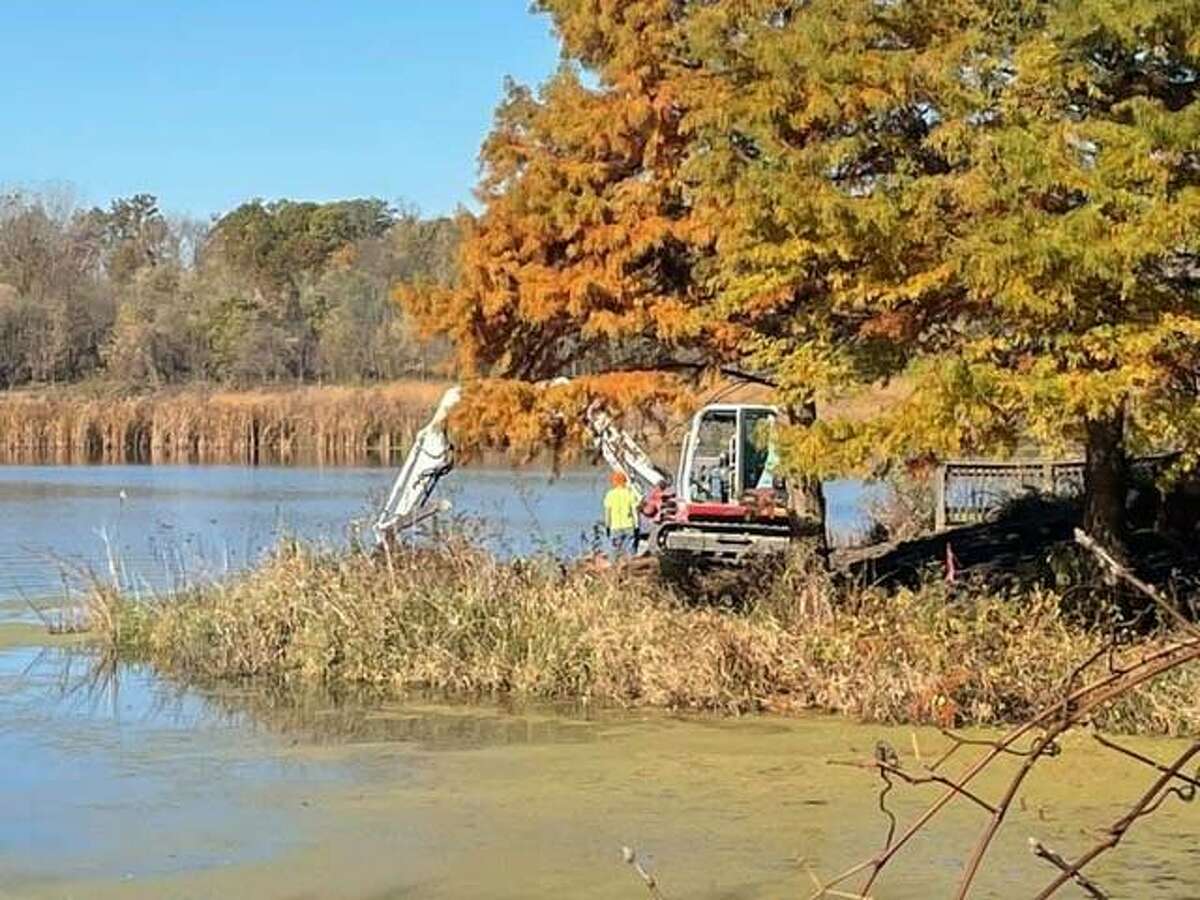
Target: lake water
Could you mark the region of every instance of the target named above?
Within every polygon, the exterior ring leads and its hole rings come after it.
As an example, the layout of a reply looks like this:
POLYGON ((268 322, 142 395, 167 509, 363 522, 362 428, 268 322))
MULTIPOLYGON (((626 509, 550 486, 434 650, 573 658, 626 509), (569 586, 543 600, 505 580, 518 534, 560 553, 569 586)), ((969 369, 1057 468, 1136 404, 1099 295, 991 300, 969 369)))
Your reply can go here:
MULTIPOLYGON (((621 846, 633 845, 671 898, 742 900, 809 896, 808 866, 830 875, 878 850, 885 830, 872 775, 828 762, 867 759, 880 739, 898 748, 910 767, 913 737, 929 757, 945 744, 937 732, 858 725, 833 719, 713 718, 436 702, 427 698, 385 703, 308 694, 283 696, 252 685, 214 690, 180 686, 141 666, 104 666, 97 655, 31 625, 20 597, 50 598, 61 569, 105 568, 104 535, 135 580, 149 584, 230 571, 251 562, 287 533, 336 543, 347 539, 350 521, 367 518, 391 477, 387 470, 159 467, 0 468, 0 843, 0 900, 11 898, 484 898, 490 900, 645 897, 645 888, 621 858, 621 846)), ((1110 823, 1146 788, 1146 772, 1075 734, 1061 757, 1039 763, 1011 812, 972 898, 1033 895, 1054 874, 1027 851, 1030 835, 1071 857, 1093 844, 1085 831, 1110 823)), ((459 508, 491 522, 486 541, 518 553, 545 542, 568 550, 581 544, 604 488, 603 472, 581 469, 550 483, 544 472, 471 470, 457 473, 447 491, 459 508)), ((1090 872, 1114 896, 1162 900, 1200 896, 1197 809, 1171 799, 1090 872)), ((920 900, 948 895, 985 819, 962 802, 938 819, 873 894, 880 900, 920 900)), ((832 518, 849 532, 861 522, 861 486, 830 486, 832 518)), ((919 813, 936 787, 893 790, 887 806, 905 822, 919 813)), ((1176 740, 1129 740, 1138 751, 1165 760, 1180 752, 1176 740)), ((996 797, 1019 758, 976 782, 978 792, 996 797)))
MULTIPOLYGON (((622 845, 635 846, 671 898, 742 900, 809 896, 811 889, 803 860, 825 875, 844 869, 879 848, 885 829, 872 774, 828 762, 866 759, 880 738, 894 744, 910 766, 913 732, 826 719, 716 719, 648 714, 574 714, 545 709, 508 710, 486 705, 331 703, 319 697, 276 698, 250 690, 206 693, 174 687, 135 667, 90 672, 88 658, 59 649, 9 646, 0 650, 0 897, 41 898, 533 898, 637 898, 647 894, 620 856, 622 845)), ((1147 784, 1146 771, 1101 752, 1083 735, 1070 738, 1061 757, 1040 762, 1009 817, 973 898, 1029 897, 1054 874, 1025 847, 1030 835, 1072 857, 1094 841, 1082 831, 1113 821, 1147 784)), ((1162 900, 1200 896, 1200 849, 1195 808, 1173 800, 1132 829, 1123 846, 1088 871, 1115 897, 1162 900)), ((985 817, 958 803, 925 834, 873 895, 883 900, 922 900, 947 896, 985 817)), ((897 787, 888 806, 907 822, 938 789, 897 787)), ((1133 747, 1164 759, 1179 753, 1179 741, 1131 741, 1133 747)), ((927 755, 945 744, 935 731, 914 732, 927 755)), ((999 793, 999 778, 983 778, 974 786, 989 797, 999 793)))
MULTIPOLYGON (((393 470, 380 468, 169 466, 0 466, 0 603, 57 596, 85 570, 108 576, 111 557, 128 583, 157 589, 200 578, 217 577, 255 562, 286 534, 336 544, 346 543, 356 522, 368 526, 378 503, 390 486, 393 470)), ((606 483, 605 469, 570 469, 557 478, 540 469, 473 469, 456 470, 443 484, 439 492, 453 502, 456 511, 482 520, 485 539, 499 551, 522 553, 544 546, 567 554, 584 549, 594 529, 606 483)), ((833 538, 846 541, 865 529, 864 490, 858 482, 842 481, 826 486, 833 538)))

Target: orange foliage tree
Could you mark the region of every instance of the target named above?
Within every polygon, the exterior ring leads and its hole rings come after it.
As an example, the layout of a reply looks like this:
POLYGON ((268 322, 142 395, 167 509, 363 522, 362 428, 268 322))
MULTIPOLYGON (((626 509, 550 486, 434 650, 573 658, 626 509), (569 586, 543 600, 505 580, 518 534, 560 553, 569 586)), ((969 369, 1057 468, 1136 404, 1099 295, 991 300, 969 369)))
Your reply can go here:
MULTIPOLYGON (((563 48, 564 64, 538 91, 511 82, 481 151, 480 216, 464 216, 459 280, 451 289, 410 288, 400 291, 400 300, 427 334, 450 338, 467 391, 455 416, 456 435, 463 446, 495 446, 522 452, 583 442, 578 416, 589 401, 602 397, 615 412, 684 413, 700 394, 696 385, 717 380, 723 367, 745 365, 755 336, 738 308, 731 308, 712 293, 703 271, 715 245, 713 225, 698 217, 692 188, 680 177, 686 158, 696 150, 686 129, 685 95, 695 66, 685 54, 684 4, 671 0, 542 0, 537 7, 551 15, 563 48), (562 375, 574 376, 569 386, 533 387, 562 375)), ((801 481, 795 505, 802 518, 819 521, 823 516, 818 483, 801 481)))
MULTIPOLYGON (((482 214, 467 224, 460 283, 453 290, 410 294, 409 308, 428 330, 452 337, 467 379, 499 379, 485 396, 560 374, 589 373, 583 392, 600 391, 606 371, 639 370, 611 394, 627 408, 687 392, 678 365, 710 372, 729 364, 770 378, 793 421, 779 439, 784 466, 804 479, 807 513, 820 514, 815 478, 918 457, 1004 452, 1030 442, 1053 451, 1087 450, 1085 523, 1113 547, 1125 538, 1131 451, 1172 447, 1191 465, 1200 457, 1200 244, 1200 45, 1198 0, 924 0, 539 0, 557 29, 566 62, 538 93, 512 85, 483 149, 482 214), (817 401, 850 394, 902 374, 913 391, 866 422, 814 417, 817 401)), ((470 425, 505 422, 468 405, 470 425)))

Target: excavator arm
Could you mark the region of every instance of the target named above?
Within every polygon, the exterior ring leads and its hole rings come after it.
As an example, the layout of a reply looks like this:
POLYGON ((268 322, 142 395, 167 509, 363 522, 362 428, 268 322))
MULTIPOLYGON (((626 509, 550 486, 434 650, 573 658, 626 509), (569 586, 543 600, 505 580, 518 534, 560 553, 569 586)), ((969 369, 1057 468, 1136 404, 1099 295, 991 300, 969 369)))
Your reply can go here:
POLYGON ((642 498, 649 496, 654 490, 664 488, 671 483, 671 476, 660 468, 628 433, 616 425, 612 417, 604 407, 602 401, 594 401, 585 413, 585 421, 597 448, 612 470, 623 473, 642 498))
POLYGON ((447 428, 450 412, 461 399, 461 389, 455 386, 445 392, 431 420, 418 432, 396 477, 387 499, 378 514, 373 528, 377 541, 383 542, 388 535, 399 529, 413 525, 435 512, 449 508, 448 503, 429 505, 429 500, 439 481, 454 468, 453 446, 449 439, 447 428))
MULTIPOLYGON (((455 386, 446 391, 430 421, 418 432, 374 525, 375 538, 381 542, 397 530, 414 525, 433 514, 450 508, 447 501, 431 504, 430 499, 438 483, 454 469, 453 448, 448 431, 449 414, 461 398, 461 388, 455 386)), ((585 412, 585 423, 598 450, 614 471, 622 472, 643 497, 670 484, 671 476, 658 467, 627 432, 618 427, 601 402, 596 400, 585 412)), ((558 379, 551 384, 564 384, 568 379, 558 379)))

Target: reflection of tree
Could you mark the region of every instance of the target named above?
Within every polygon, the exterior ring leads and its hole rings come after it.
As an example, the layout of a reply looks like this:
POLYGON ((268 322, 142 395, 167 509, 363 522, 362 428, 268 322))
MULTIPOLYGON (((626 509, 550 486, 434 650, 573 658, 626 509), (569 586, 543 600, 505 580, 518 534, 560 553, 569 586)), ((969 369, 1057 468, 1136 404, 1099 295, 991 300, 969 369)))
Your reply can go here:
POLYGON ((70 651, 47 650, 35 663, 52 662, 56 670, 55 689, 59 699, 82 703, 92 710, 119 709, 124 682, 131 678, 150 681, 152 694, 145 718, 199 725, 236 726, 310 744, 408 743, 431 749, 469 749, 508 745, 586 742, 595 739, 595 730, 575 706, 542 706, 543 714, 520 715, 519 707, 498 700, 492 713, 488 708, 437 693, 414 693, 399 701, 394 692, 363 686, 333 689, 291 687, 274 682, 209 683, 179 680, 141 665, 121 661, 114 654, 75 649, 70 651))

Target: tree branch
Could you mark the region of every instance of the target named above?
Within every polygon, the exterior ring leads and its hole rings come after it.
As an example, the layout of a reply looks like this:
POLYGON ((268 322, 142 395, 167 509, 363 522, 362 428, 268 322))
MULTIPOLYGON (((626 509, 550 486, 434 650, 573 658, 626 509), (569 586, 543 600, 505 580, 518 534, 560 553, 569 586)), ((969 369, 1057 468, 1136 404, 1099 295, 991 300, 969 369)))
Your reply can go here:
POLYGON ((1151 585, 1141 580, 1131 571, 1117 560, 1097 541, 1081 529, 1076 528, 1075 533, 1075 541, 1081 546, 1091 552, 1113 577, 1124 581, 1152 600, 1158 608, 1166 613, 1188 634, 1193 637, 1200 637, 1200 629, 1181 612, 1176 604, 1151 585))
POLYGON ((963 887, 968 887, 1016 791, 1036 759, 1048 752, 1058 735, 1088 718, 1093 711, 1115 700, 1134 688, 1179 666, 1200 659, 1200 638, 1170 645, 1147 655, 1129 668, 1109 672, 1091 683, 1075 690, 1067 697, 1045 707, 1029 720, 1010 731, 988 748, 987 752, 953 781, 954 787, 949 788, 922 813, 912 823, 886 850, 848 870, 826 885, 832 887, 860 872, 867 871, 869 875, 859 892, 867 895, 884 868, 943 808, 962 794, 962 790, 999 757, 1009 752, 1020 739, 1046 729, 1029 752, 1026 764, 1015 778, 1008 796, 997 805, 998 813, 989 824, 964 875, 963 887))
POLYGON ((1108 896, 1093 882, 1078 872, 1071 872, 1071 866, 1062 856, 1044 845, 1034 838, 1029 838, 1030 851, 1038 858, 1047 861, 1063 872, 1071 874, 1072 878, 1078 886, 1094 900, 1109 900, 1108 896))
POLYGON ((1061 874, 1038 895, 1035 900, 1046 900, 1068 882, 1076 880, 1080 871, 1098 857, 1118 845, 1130 827, 1139 819, 1156 811, 1165 799, 1172 793, 1189 802, 1194 798, 1196 790, 1193 786, 1185 789, 1167 787, 1178 776, 1183 767, 1200 752, 1200 742, 1195 742, 1180 755, 1170 766, 1166 767, 1150 788, 1140 797, 1127 814, 1110 826, 1105 837, 1075 861, 1065 865, 1061 874))

